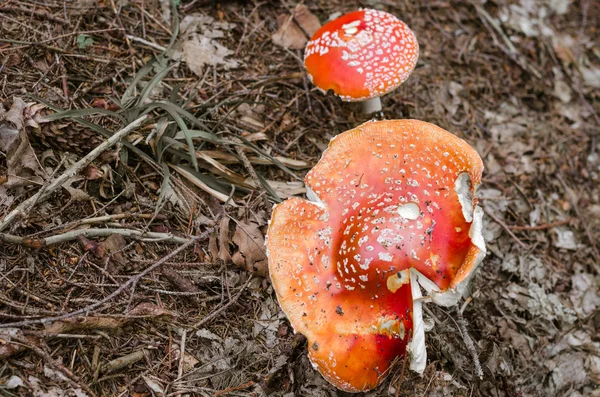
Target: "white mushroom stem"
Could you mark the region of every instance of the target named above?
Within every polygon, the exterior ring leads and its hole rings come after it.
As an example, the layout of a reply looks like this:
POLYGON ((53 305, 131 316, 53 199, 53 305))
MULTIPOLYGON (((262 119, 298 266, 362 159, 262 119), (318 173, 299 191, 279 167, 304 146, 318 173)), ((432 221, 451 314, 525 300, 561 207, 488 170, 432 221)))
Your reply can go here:
POLYGON ((409 343, 408 348, 411 358, 410 369, 420 374, 424 373, 427 359, 427 353, 425 343, 425 328, 422 315, 422 295, 421 288, 419 284, 417 272, 411 269, 410 278, 411 291, 413 300, 413 330, 412 339, 409 343))
POLYGON ((379 97, 376 97, 362 102, 362 109, 365 114, 370 114, 374 113, 379 112, 383 109, 382 108, 381 102, 379 97))

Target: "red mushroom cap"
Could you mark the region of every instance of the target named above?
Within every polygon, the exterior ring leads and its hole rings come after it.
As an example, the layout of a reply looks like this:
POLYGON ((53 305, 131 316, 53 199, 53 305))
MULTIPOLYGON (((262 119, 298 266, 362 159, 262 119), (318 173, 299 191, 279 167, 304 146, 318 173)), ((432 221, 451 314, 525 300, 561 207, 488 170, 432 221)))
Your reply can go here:
POLYGON ((306 185, 315 193, 317 202, 293 198, 275 206, 267 235, 267 248, 270 276, 280 304, 295 330, 305 335, 308 341, 309 358, 326 379, 340 389, 354 392, 372 389, 382 381, 394 359, 404 354, 412 338, 423 344, 423 334, 418 335, 416 320, 420 322, 420 302, 413 302, 414 286, 425 276, 434 292, 450 291, 468 276, 481 258, 485 249, 480 234, 480 224, 474 192, 480 181, 483 167, 480 157, 466 142, 432 124, 414 120, 392 120, 366 123, 333 139, 320 161, 306 176, 306 185))
POLYGON ((307 44, 305 51, 305 66, 314 85, 325 91, 332 90, 345 101, 362 101, 383 95, 393 90, 405 81, 410 75, 417 63, 419 48, 416 37, 406 24, 391 14, 376 10, 366 9, 349 13, 322 26, 313 36, 307 44))

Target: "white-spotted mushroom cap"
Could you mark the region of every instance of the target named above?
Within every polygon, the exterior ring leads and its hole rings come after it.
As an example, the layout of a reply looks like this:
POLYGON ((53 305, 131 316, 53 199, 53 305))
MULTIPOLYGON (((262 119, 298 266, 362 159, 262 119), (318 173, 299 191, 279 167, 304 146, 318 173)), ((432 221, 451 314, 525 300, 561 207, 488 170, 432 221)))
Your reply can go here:
POLYGON ((331 90, 345 101, 363 101, 383 95, 395 89, 407 79, 416 65, 419 52, 419 47, 416 37, 406 24, 391 14, 379 10, 365 9, 346 14, 322 26, 306 45, 304 63, 313 84, 325 92, 331 90))
POLYGON ((412 357, 411 368, 422 373, 426 361, 421 306, 422 300, 431 300, 443 304, 455 304, 460 290, 486 252, 481 233, 481 211, 473 194, 481 179, 483 166, 480 157, 467 143, 435 125, 415 120, 391 120, 369 122, 335 137, 319 162, 308 174, 305 181, 314 202, 292 197, 274 208, 268 231, 267 247, 270 276, 280 304, 295 330, 307 336, 310 360, 327 380, 340 389, 352 392, 369 390, 381 383, 394 359, 409 351, 412 357), (430 294, 422 299, 419 285, 430 294))

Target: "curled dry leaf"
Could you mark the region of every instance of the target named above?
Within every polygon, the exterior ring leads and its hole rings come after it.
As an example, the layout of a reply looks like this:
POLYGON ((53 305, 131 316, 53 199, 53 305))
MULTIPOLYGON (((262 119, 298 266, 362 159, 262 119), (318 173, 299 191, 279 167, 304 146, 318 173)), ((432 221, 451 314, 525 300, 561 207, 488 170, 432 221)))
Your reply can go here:
POLYGON ((165 309, 154 304, 150 302, 142 302, 129 311, 127 315, 134 316, 140 316, 157 317, 165 315, 174 316, 172 312, 165 309))
POLYGON ((89 239, 82 235, 78 235, 76 239, 80 246, 85 252, 91 252, 95 257, 100 259, 105 257, 105 250, 103 246, 96 242, 89 239))
POLYGON ((80 181, 84 179, 82 176, 75 176, 66 181, 62 186, 66 190, 67 190, 70 195, 72 200, 77 201, 85 201, 89 200, 89 195, 84 191, 78 188, 71 187, 73 183, 80 181))
POLYGON ((233 242, 238 246, 238 251, 233 255, 232 260, 236 265, 249 271, 261 276, 265 276, 267 272, 267 261, 264 246, 264 234, 256 223, 250 222, 238 222, 235 233, 233 237, 233 242))
POLYGON ((282 14, 277 17, 278 31, 271 37, 274 43, 285 48, 299 49, 303 49, 310 38, 321 26, 319 19, 315 15, 311 13, 305 5, 298 5, 294 10, 293 15, 282 14))
POLYGON ((96 166, 92 164, 91 164, 85 168, 84 169, 81 174, 87 179, 85 180, 96 180, 102 178, 104 174, 102 170, 96 166))
POLYGON ((126 264, 126 260, 122 252, 122 251, 126 246, 126 242, 125 238, 121 235, 117 234, 113 234, 105 238, 107 239, 101 243, 106 253, 110 255, 110 265, 114 267, 115 264, 119 268, 123 268, 126 264))
POLYGON ((230 221, 228 217, 223 217, 220 223, 219 230, 218 258, 224 262, 230 262, 231 258, 229 250, 230 238, 230 233, 229 229, 230 221))
POLYGON ((274 43, 284 48, 289 48, 298 50, 303 49, 308 41, 308 39, 302 30, 294 21, 292 16, 286 14, 282 14, 277 17, 277 23, 279 28, 275 34, 271 37, 274 43))
POLYGON ((295 7, 294 14, 294 18, 297 23, 308 36, 308 37, 312 37, 317 31, 321 26, 321 24, 317 16, 311 13, 307 6, 300 4, 295 7))
POLYGON ((101 330, 113 330, 118 328, 125 324, 127 320, 123 318, 118 318, 98 316, 90 316, 86 317, 76 317, 54 322, 45 328, 45 332, 50 335, 54 335, 76 331, 101 330))
POLYGON ((42 183, 42 172, 40 164, 29 142, 26 127, 26 114, 27 104, 19 98, 14 98, 12 108, 0 117, 0 151, 6 152, 7 171, 6 180, 3 185, 7 188, 22 186, 27 186, 36 183, 42 183))

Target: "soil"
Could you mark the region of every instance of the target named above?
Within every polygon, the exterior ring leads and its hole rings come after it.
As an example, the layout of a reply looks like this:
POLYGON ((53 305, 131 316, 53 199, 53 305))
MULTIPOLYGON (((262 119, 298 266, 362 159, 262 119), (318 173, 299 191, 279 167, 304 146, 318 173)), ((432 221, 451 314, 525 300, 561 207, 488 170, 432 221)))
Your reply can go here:
MULTIPOLYGON (((5 0, 0 2, 0 258, 0 395, 62 395, 344 396, 311 368, 303 336, 295 334, 279 307, 265 268, 264 235, 274 201, 304 195, 303 176, 317 161, 331 138, 368 120, 358 106, 313 88, 302 67, 303 30, 282 28, 297 5, 291 1, 177 1, 174 10, 165 0, 5 0), (23 209, 22 205, 116 132, 145 113, 149 117, 123 141, 80 167, 76 175, 23 209), (197 171, 187 145, 194 141, 197 171), (14 221, 6 222, 16 208, 22 210, 14 221), (54 112, 80 109, 55 118, 54 112)), ((421 50, 416 70, 400 88, 381 98, 386 119, 412 118, 431 122, 465 139, 482 157, 486 168, 478 195, 485 212, 484 233, 489 252, 458 307, 426 305, 425 316, 434 326, 426 335, 429 362, 423 376, 402 369, 401 360, 380 387, 364 396, 600 396, 600 252, 600 52, 599 47, 600 3, 592 0, 461 1, 305 1, 301 3, 323 23, 333 15, 365 7, 381 9, 401 17, 416 34, 421 50), (483 376, 466 344, 472 339, 483 376)))

